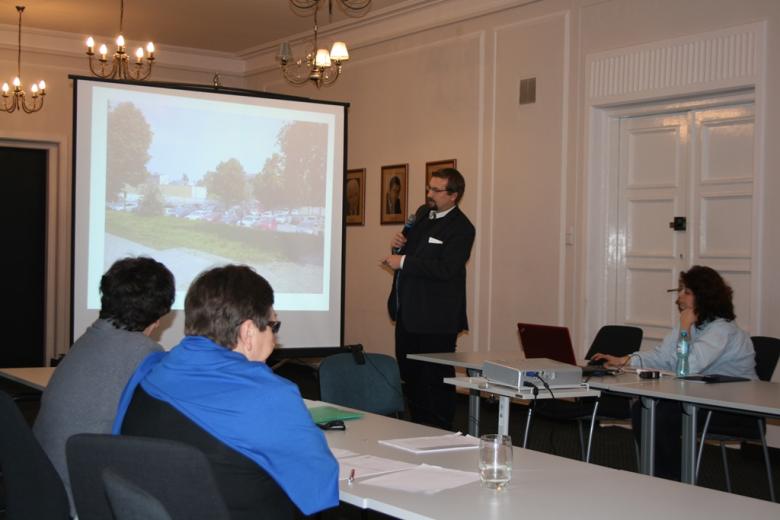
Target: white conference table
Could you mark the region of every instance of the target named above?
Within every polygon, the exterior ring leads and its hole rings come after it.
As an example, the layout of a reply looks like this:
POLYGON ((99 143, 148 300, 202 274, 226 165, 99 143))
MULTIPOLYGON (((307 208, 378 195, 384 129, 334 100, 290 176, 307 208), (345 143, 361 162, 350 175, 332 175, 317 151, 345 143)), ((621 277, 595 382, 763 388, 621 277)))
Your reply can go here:
MULTIPOLYGON (((370 509, 403 519, 503 520, 520 516, 524 518, 574 518, 602 520, 611 516, 628 515, 634 520, 656 520, 660 517, 721 519, 745 517, 753 519, 780 519, 780 505, 769 502, 703 488, 698 488, 630 472, 617 470, 515 447, 513 451, 513 477, 507 488, 499 492, 484 488, 477 482, 432 494, 399 491, 362 484, 359 474, 353 483, 340 481, 340 500, 361 508, 370 509)), ((445 434, 450 432, 368 413, 362 419, 346 421, 347 431, 328 431, 324 433, 330 446, 355 452, 414 463, 423 463, 467 471, 478 471, 478 450, 416 455, 379 444, 378 440, 445 434)))
POLYGON ((0 368, 0 376, 5 378, 31 387, 37 390, 44 391, 55 369, 54 367, 26 367, 24 368, 0 368))
MULTIPOLYGON (((564 387, 552 388, 552 393, 544 388, 537 388, 537 396, 533 395, 534 389, 530 387, 515 388, 491 383, 483 377, 456 377, 452 378, 444 378, 444 382, 460 388, 465 388, 471 391, 490 393, 499 397, 499 408, 497 433, 505 435, 509 434, 509 423, 510 403, 512 399, 532 401, 538 399, 599 397, 601 392, 590 388, 585 384, 578 387, 564 387)), ((590 461, 591 442, 598 406, 598 400, 596 400, 592 409, 585 461, 590 461)), ((528 408, 522 447, 526 449, 534 407, 530 405, 528 408)))
POLYGON ((710 384, 699 382, 681 380, 670 376, 655 380, 640 379, 636 373, 625 373, 615 376, 589 379, 589 383, 592 387, 612 393, 640 397, 642 401, 642 419, 640 471, 651 476, 654 472, 655 406, 659 399, 673 400, 681 402, 683 410, 681 478, 683 482, 695 484, 695 471, 698 409, 702 407, 768 417, 780 417, 780 384, 761 381, 753 381, 710 384))
MULTIPOLYGON (((780 417, 780 384, 760 381, 709 384, 698 382, 678 380, 672 377, 663 377, 658 380, 640 379, 636 373, 628 372, 612 376, 592 377, 587 380, 591 388, 615 394, 639 397, 642 402, 642 430, 640 434, 640 472, 647 475, 654 475, 655 405, 659 399, 675 400, 681 402, 683 410, 681 477, 683 482, 695 484, 695 476, 697 413, 699 407, 715 408, 729 412, 746 413, 771 417, 780 417)), ((524 359, 518 351, 492 351, 486 352, 417 354, 407 356, 411 359, 465 368, 474 374, 481 370, 483 361, 514 361, 524 359)), ((478 432, 479 402, 479 392, 471 390, 469 407, 471 420, 477 423, 474 429, 469 423, 469 433, 478 432)))

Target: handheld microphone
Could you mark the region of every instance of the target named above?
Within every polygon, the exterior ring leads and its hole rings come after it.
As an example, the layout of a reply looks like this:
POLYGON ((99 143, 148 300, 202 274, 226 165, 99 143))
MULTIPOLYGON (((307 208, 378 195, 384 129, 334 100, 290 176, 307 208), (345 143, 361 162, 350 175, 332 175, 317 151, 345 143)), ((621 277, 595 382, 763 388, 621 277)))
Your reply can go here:
MULTIPOLYGON (((409 214, 409 216, 402 230, 402 234, 406 235, 409 229, 413 227, 416 221, 417 217, 415 213, 409 214)), ((404 247, 394 247, 391 251, 395 254, 400 254, 404 247)))

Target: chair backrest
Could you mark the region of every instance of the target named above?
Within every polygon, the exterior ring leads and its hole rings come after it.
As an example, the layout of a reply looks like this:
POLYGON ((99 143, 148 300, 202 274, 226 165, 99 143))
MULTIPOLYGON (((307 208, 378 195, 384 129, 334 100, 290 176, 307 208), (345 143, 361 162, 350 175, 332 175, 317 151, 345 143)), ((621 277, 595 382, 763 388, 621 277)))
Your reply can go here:
POLYGON ((780 339, 771 337, 759 336, 753 336, 751 339, 755 350, 756 370, 759 379, 765 381, 770 381, 774 372, 780 356, 780 339))
POLYGON ((643 331, 640 327, 620 325, 605 325, 599 330, 590 347, 585 359, 589 359, 596 353, 601 353, 621 357, 637 351, 640 349, 643 336, 643 331))
POLYGON ((546 358, 576 366, 576 360, 568 328, 564 327, 523 323, 517 323, 522 348, 526 358, 546 358))
POLYGON ((100 520, 113 517, 107 494, 96 491, 103 489, 102 472, 108 469, 142 489, 159 501, 173 520, 186 519, 227 519, 229 515, 205 455, 194 447, 175 441, 145 437, 119 436, 96 434, 80 434, 72 436, 67 442, 66 449, 72 489, 77 512, 80 520, 100 520))
POLYGON ((324 401, 369 412, 386 415, 404 411, 404 404, 399 369, 396 361, 393 357, 382 354, 365 353, 366 364, 358 365, 352 353, 342 353, 326 357, 319 366, 320 398, 324 401))
POLYGON ((70 511, 68 498, 62 480, 35 437, 13 399, 4 392, 0 391, 0 467, 2 471, 6 492, 6 518, 63 519, 68 519, 70 511))
POLYGON ((172 520, 164 506, 153 495, 106 467, 102 473, 103 485, 111 507, 115 520, 172 520))

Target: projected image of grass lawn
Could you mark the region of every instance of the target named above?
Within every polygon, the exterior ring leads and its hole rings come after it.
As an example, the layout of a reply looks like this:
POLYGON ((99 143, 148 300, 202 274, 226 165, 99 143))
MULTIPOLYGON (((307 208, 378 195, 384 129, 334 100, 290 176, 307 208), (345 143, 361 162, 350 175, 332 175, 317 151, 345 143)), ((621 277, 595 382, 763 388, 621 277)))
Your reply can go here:
POLYGON ((322 237, 318 236, 276 232, 242 227, 215 222, 211 223, 197 222, 165 216, 145 216, 134 213, 108 210, 106 214, 106 232, 156 250, 163 250, 176 248, 189 250, 194 253, 201 252, 248 264, 260 264, 272 262, 289 262, 299 264, 316 264, 322 262, 322 237))

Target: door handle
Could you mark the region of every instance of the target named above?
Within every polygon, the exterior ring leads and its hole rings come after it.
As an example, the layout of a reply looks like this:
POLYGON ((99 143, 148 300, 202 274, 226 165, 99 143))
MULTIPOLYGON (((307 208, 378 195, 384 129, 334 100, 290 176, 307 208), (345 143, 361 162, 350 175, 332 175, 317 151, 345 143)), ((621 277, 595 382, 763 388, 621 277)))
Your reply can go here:
POLYGON ((675 231, 685 231, 687 226, 687 219, 683 215, 678 217, 674 217, 673 221, 669 223, 669 227, 675 231))

